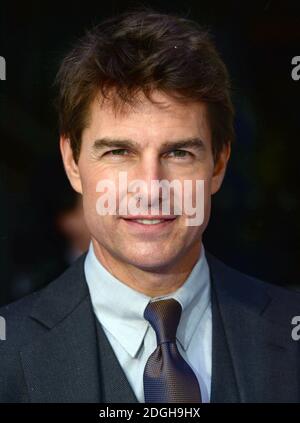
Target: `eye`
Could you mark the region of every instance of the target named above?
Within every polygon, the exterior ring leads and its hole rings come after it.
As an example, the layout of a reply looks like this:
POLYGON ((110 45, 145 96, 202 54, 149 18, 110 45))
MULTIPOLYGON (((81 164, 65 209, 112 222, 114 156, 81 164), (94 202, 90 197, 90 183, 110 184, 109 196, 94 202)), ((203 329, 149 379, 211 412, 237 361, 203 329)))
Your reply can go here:
POLYGON ((185 158, 189 156, 191 156, 193 155, 189 152, 185 150, 174 150, 169 153, 170 154, 174 153, 173 157, 178 158, 185 158))
POLYGON ((124 152, 128 152, 128 150, 124 149, 115 149, 113 150, 107 151, 107 152, 103 154, 109 156, 123 156, 125 155, 124 152))

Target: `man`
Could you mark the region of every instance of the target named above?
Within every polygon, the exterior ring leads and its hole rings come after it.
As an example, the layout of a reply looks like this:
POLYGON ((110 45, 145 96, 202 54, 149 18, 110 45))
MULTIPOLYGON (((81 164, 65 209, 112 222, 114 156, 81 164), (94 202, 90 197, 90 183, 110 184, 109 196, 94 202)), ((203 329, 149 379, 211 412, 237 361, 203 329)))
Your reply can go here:
MULTIPOLYGON (((7 402, 295 402, 300 401, 299 376, 299 346, 291 337, 291 318, 299 313, 300 304, 298 295, 250 277, 228 267, 203 249, 202 235, 209 221, 211 197, 221 186, 229 157, 233 131, 233 115, 227 71, 207 34, 195 22, 142 9, 107 20, 85 35, 63 61, 57 79, 59 85, 60 147, 66 172, 73 188, 82 195, 85 218, 92 240, 89 251, 56 280, 43 289, 0 310, 7 323, 7 341, 0 343, 0 401, 7 402), (191 200, 197 200, 197 181, 204 181, 202 204, 205 215, 198 225, 187 224, 187 213, 175 211, 176 189, 168 214, 162 212, 163 197, 160 193, 150 198, 152 181, 192 182, 191 200), (108 181, 107 187, 115 187, 115 213, 104 213, 102 182, 108 181), (143 180, 137 199, 132 190, 120 188, 120 174, 130 181, 143 180), (142 203, 157 212, 125 213, 121 205, 134 199, 138 210, 142 203)), ((112 191, 106 198, 111 201, 112 191)))

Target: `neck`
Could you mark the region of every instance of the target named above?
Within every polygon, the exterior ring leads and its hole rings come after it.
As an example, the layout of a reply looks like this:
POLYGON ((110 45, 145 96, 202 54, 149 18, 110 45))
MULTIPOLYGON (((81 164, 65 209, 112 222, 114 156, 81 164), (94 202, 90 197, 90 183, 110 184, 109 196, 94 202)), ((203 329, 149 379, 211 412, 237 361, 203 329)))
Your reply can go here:
POLYGON ((140 268, 128 263, 118 260, 109 253, 106 249, 93 239, 92 239, 95 254, 100 263, 116 278, 133 289, 150 297, 164 296, 172 293, 182 286, 191 272, 199 257, 201 249, 201 241, 197 242, 189 251, 184 253, 182 258, 176 258, 173 264, 168 265, 164 270, 150 271, 140 268))

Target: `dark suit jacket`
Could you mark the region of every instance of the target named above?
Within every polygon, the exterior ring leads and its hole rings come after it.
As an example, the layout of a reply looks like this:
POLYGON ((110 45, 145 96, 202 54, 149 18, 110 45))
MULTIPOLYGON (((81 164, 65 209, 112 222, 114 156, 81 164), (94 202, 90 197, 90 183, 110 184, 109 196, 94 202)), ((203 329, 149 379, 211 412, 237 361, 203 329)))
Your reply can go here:
MULTIPOLYGON (((45 288, 18 301, 0 309, 0 313, 7 321, 7 339, 0 342, 0 402, 96 402, 105 403, 122 402, 129 403, 138 402, 115 355, 101 327, 94 315, 84 273, 84 254, 64 273, 45 288)), ((291 338, 291 318, 300 314, 300 294, 277 287, 250 277, 230 268, 207 253, 207 258, 211 273, 212 291, 213 346, 212 361, 212 381, 211 402, 300 402, 300 343, 291 338)))

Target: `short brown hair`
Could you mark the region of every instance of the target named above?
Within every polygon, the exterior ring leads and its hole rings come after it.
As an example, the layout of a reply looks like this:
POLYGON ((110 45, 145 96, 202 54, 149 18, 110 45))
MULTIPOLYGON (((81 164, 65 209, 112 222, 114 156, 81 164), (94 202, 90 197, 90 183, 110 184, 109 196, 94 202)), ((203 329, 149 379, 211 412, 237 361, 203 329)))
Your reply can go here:
POLYGON ((233 119, 234 111, 230 96, 230 84, 227 69, 215 48, 207 31, 194 21, 179 16, 159 13, 148 8, 124 13, 106 20, 87 32, 64 59, 58 72, 56 79, 59 89, 57 101, 59 116, 60 134, 69 137, 75 161, 79 159, 82 131, 87 126, 90 105, 100 92, 105 99, 108 93, 114 92, 116 97, 124 104, 134 102, 137 93, 142 91, 150 101, 153 89, 160 90, 182 101, 205 101, 208 107, 208 115, 212 136, 212 151, 216 160, 224 146, 234 139, 233 119))

